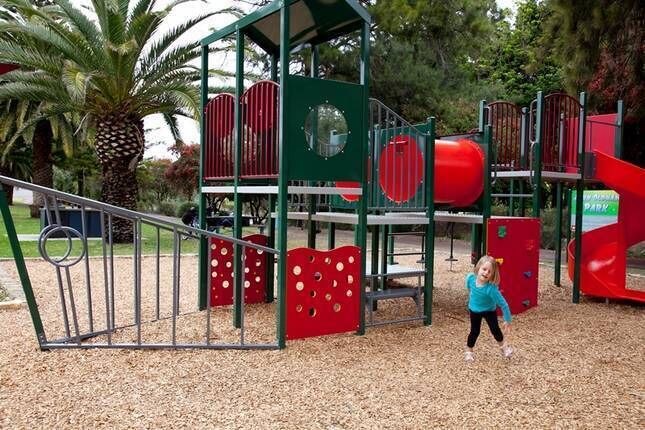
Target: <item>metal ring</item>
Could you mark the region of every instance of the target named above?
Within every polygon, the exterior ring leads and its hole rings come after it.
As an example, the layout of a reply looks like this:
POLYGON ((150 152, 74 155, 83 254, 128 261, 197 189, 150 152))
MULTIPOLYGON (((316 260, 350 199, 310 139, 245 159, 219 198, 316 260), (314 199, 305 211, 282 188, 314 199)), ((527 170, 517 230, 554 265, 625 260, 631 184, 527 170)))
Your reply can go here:
POLYGON ((71 227, 54 224, 49 226, 42 230, 39 239, 38 249, 44 260, 57 267, 70 267, 79 263, 85 255, 87 251, 83 235, 79 232, 71 227), (64 256, 58 259, 53 259, 47 254, 46 247, 46 243, 52 234, 62 232, 66 235, 68 243, 68 248, 64 256), (72 249, 72 235, 82 240, 81 241, 82 250, 79 256, 72 260, 67 264, 63 264, 67 259, 71 253, 72 249))

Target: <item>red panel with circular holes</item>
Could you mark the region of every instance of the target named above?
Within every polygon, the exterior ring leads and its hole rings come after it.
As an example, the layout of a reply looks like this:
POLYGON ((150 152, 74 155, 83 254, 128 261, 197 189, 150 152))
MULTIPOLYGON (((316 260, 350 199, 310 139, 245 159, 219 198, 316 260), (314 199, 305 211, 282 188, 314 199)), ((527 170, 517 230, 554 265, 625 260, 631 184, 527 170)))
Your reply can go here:
POLYGON ((402 203, 407 201, 415 195, 418 188, 422 181, 424 174, 424 164, 423 155, 414 138, 407 135, 398 135, 388 142, 381 155, 378 168, 379 170, 379 185, 386 196, 391 200, 398 203, 402 203))
MULTIPOLYGON (((211 281, 211 306, 232 305, 233 301, 234 278, 233 269, 233 246, 231 242, 216 238, 211 238, 211 263, 210 267, 211 281)), ((244 303, 259 303, 265 301, 266 291, 266 280, 267 254, 262 251, 246 247, 244 257, 244 303)), ((244 237, 241 239, 260 245, 267 245, 267 236, 257 234, 244 237)))
POLYGON ((358 330, 359 324, 360 252, 360 248, 355 246, 344 246, 330 251, 321 251, 308 248, 299 248, 288 251, 287 256, 286 330, 286 339, 294 339, 346 332, 358 330))

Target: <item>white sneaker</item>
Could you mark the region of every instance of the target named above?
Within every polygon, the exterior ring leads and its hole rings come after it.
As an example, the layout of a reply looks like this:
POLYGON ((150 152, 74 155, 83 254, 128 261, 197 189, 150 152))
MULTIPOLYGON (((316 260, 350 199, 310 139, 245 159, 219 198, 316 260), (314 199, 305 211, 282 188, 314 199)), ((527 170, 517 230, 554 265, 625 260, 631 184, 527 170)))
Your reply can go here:
POLYGON ((474 352, 470 351, 466 351, 464 355, 464 360, 467 362, 473 362, 475 358, 474 352))
POLYGON ((502 353, 505 358, 509 359, 512 357, 514 350, 511 345, 504 345, 502 348, 502 353))

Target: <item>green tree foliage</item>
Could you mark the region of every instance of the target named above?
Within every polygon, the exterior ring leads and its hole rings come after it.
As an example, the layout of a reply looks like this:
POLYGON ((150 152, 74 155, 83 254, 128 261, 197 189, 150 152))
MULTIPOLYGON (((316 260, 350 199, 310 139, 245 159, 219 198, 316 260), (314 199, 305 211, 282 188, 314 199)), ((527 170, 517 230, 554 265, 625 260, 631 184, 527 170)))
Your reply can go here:
POLYGON ((501 22, 498 28, 498 36, 495 42, 482 60, 480 73, 487 77, 487 81, 501 86, 504 91, 498 95, 500 99, 512 101, 521 106, 526 106, 535 98, 537 91, 542 91, 546 94, 563 90, 563 84, 559 64, 552 51, 542 40, 545 36, 547 20, 552 16, 552 12, 547 3, 534 0, 526 0, 518 4, 517 14, 514 26, 510 26, 507 22, 501 22))
MULTIPOLYGON (((486 98, 495 93, 495 89, 478 82, 478 76, 472 72, 473 66, 493 39, 496 24, 503 16, 497 8, 494 1, 482 0, 429 1, 399 0, 374 0, 363 2, 371 13, 375 23, 372 30, 370 96, 377 98, 412 122, 423 122, 431 115, 437 116, 440 133, 464 131, 476 126, 476 99, 486 98)), ((355 39, 347 38, 321 48, 320 74, 328 78, 357 81, 359 49, 355 39)))
POLYGON ((562 0, 549 0, 548 5, 554 10, 549 23, 549 32, 544 41, 553 45, 559 57, 568 92, 587 90, 590 94, 590 106, 598 112, 615 112, 615 104, 618 99, 624 100, 627 112, 626 121, 624 154, 627 160, 640 165, 645 165, 645 150, 641 144, 645 135, 645 6, 641 0, 586 0, 573 2, 562 0))
POLYGON ((141 210, 157 210, 160 203, 168 200, 173 194, 173 190, 171 186, 168 182, 165 175, 173 162, 168 159, 154 160, 156 159, 146 159, 140 165, 137 172, 138 179, 141 189, 140 198, 141 210))

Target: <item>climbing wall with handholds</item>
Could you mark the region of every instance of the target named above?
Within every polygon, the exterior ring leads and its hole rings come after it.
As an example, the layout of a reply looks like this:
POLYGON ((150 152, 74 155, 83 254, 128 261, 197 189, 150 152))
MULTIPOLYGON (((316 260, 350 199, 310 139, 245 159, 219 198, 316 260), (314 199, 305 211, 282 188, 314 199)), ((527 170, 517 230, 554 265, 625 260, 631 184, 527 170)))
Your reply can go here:
POLYGON ((499 262, 501 279, 500 290, 508 303, 512 314, 518 314, 537 305, 538 277, 540 242, 540 220, 535 218, 497 217, 488 220, 487 237, 487 254, 492 256, 499 262))
POLYGON ((339 333, 357 330, 359 326, 360 298, 360 248, 355 246, 344 246, 328 251, 321 251, 308 248, 299 248, 288 251, 287 256, 286 331, 286 339, 294 339, 339 333))
MULTIPOLYGON (((234 253, 234 247, 232 243, 218 238, 212 238, 210 244, 210 256, 211 294, 210 298, 211 306, 233 305, 234 273, 233 257, 234 253)), ((265 301, 266 291, 266 278, 267 256, 262 250, 246 247, 243 258, 244 276, 243 286, 245 303, 259 303, 265 301)), ((260 245, 266 246, 268 242, 267 236, 257 234, 244 237, 241 239, 260 245)))

